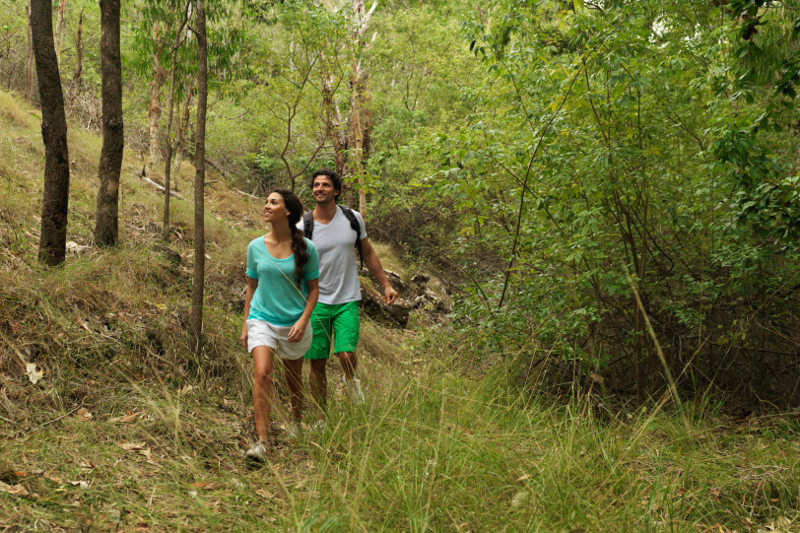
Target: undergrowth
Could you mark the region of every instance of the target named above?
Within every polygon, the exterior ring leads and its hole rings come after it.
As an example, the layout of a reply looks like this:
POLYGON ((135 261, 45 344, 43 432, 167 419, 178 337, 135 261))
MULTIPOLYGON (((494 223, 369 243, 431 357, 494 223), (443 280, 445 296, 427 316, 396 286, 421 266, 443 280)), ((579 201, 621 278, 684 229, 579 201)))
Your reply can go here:
POLYGON ((0 200, 0 484, 0 531, 387 531, 431 532, 538 531, 546 532, 631 531, 800 531, 797 419, 794 415, 732 419, 714 411, 710 401, 690 402, 680 414, 667 399, 656 398, 643 409, 608 408, 604 399, 576 392, 570 402, 555 402, 507 378, 519 371, 497 354, 480 354, 495 363, 487 373, 470 366, 469 337, 457 337, 446 324, 407 331, 390 330, 365 318, 362 327, 359 374, 369 402, 354 410, 345 399, 337 364, 333 363, 327 428, 293 443, 285 440, 289 414, 284 390, 278 386, 272 430, 275 457, 265 467, 248 464, 242 455, 252 440, 252 363, 237 345, 245 246, 259 231, 259 203, 215 184, 207 189, 209 256, 205 314, 206 350, 198 356, 191 349, 187 323, 191 281, 192 219, 190 202, 175 200, 170 247, 183 256, 179 267, 166 262, 158 248, 161 196, 132 174, 138 163, 132 156, 124 163, 120 246, 110 251, 90 247, 99 139, 71 129, 73 165, 69 237, 77 246, 63 267, 45 270, 36 265, 37 226, 43 158, 35 111, 0 92, 0 163, 4 178, 0 200), (31 384, 25 362, 38 364, 43 379, 31 384))

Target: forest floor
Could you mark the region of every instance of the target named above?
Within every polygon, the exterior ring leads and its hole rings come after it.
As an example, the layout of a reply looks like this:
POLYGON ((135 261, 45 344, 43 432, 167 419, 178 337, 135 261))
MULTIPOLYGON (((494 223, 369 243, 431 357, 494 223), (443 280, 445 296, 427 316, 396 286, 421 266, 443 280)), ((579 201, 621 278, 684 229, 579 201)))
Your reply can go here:
MULTIPOLYGON (((280 387, 271 429, 275 455, 267 465, 252 465, 243 456, 252 439, 252 378, 249 358, 237 345, 245 244, 260 233, 260 203, 217 182, 206 189, 208 274, 205 320, 207 350, 194 355, 187 329, 192 259, 192 214, 190 201, 174 200, 171 248, 183 257, 177 268, 162 259, 158 248, 162 196, 133 174, 142 166, 134 153, 124 161, 120 217, 121 245, 114 250, 97 250, 90 245, 100 139, 93 133, 71 128, 70 254, 65 267, 43 271, 35 262, 43 154, 36 112, 11 95, 0 92, 0 280, 0 532, 55 531, 270 531, 547 532, 646 531, 759 532, 800 531, 800 428, 796 412, 732 418, 711 398, 685 403, 684 413, 677 413, 667 398, 655 398, 645 407, 613 406, 590 395, 557 400, 513 385, 512 364, 497 364, 476 372, 468 338, 451 350, 453 331, 418 315, 408 330, 391 329, 364 318, 359 373, 367 398, 366 405, 352 408, 343 393, 338 365, 332 361, 331 402, 327 427, 293 442, 286 441, 287 405, 280 387)), ((400 275, 410 275, 387 246, 378 251, 400 275)), ((182 194, 191 199, 191 167, 186 165, 179 177, 182 194)), ((284 382, 278 366, 276 383, 284 382)))

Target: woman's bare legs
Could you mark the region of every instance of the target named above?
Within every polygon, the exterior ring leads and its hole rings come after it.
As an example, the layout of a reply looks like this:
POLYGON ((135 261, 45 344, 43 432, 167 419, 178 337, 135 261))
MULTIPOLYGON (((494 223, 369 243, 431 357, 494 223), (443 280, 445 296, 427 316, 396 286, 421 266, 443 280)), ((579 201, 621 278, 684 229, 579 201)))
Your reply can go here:
POLYGON ((259 439, 268 442, 273 374, 273 363, 274 349, 262 345, 257 347, 252 350, 252 354, 254 366, 254 415, 256 430, 259 439))

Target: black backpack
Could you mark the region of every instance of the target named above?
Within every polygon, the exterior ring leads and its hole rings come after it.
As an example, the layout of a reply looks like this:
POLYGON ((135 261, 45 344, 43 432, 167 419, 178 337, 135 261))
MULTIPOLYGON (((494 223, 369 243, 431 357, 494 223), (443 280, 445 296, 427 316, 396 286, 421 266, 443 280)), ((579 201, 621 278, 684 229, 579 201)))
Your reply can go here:
MULTIPOLYGON (((350 208, 340 205, 338 205, 350 223, 351 228, 356 232, 356 239, 355 244, 361 263, 361 267, 363 270, 363 254, 361 241, 360 237, 361 229, 354 213, 350 208)), ((313 215, 313 211, 308 211, 303 215, 304 231, 305 237, 310 240, 312 239, 314 224, 313 215)))

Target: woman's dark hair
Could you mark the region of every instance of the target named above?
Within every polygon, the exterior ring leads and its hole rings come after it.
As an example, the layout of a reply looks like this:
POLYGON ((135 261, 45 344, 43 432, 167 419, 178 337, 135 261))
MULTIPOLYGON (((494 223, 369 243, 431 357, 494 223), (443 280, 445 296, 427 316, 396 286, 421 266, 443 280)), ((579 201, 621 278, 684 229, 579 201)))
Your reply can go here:
POLYGON ((300 288, 305 274, 304 268, 308 261, 309 257, 303 231, 296 227, 301 219, 304 211, 302 203, 300 199, 296 194, 289 190, 280 188, 275 188, 272 192, 280 194, 283 198, 284 204, 288 213, 287 218, 292 237, 292 243, 291 248, 294 254, 295 262, 295 273, 297 281, 297 287, 300 288))
POLYGON ((310 182, 309 187, 313 190, 314 182, 317 177, 321 176, 325 176, 329 178, 333 186, 334 190, 338 190, 340 192, 335 197, 335 201, 338 200, 338 197, 342 190, 342 182, 340 177, 332 170, 325 168, 317 170, 313 173, 310 182))

